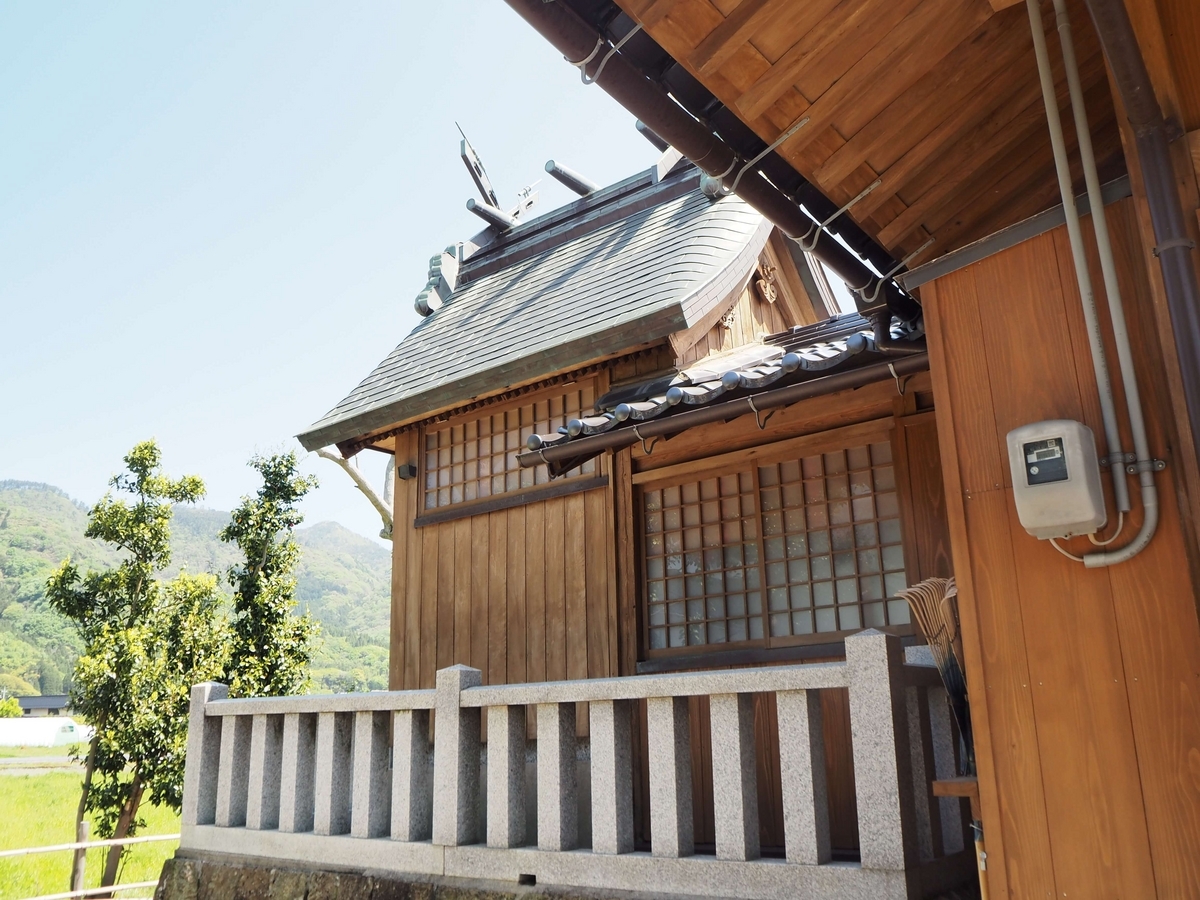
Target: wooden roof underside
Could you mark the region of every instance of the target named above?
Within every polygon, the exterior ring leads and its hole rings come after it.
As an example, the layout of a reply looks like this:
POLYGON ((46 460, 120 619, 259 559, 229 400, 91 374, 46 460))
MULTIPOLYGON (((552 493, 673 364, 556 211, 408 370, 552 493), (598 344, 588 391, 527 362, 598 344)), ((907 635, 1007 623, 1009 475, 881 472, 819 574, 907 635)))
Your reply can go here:
MULTIPOLYGON (((934 236, 935 242, 922 260, 954 249, 1060 202, 1025 3, 996 11, 988 0, 618 0, 618 5, 668 53, 763 139, 771 143, 804 115, 811 121, 777 151, 835 204, 844 204, 878 178, 883 182, 850 210, 855 221, 899 260, 934 236)), ((1082 0, 1070 0, 1069 7, 1093 140, 1102 180, 1124 173, 1125 165, 1100 48, 1082 0)), ((1082 191, 1066 84, 1050 5, 1043 10, 1076 185, 1082 191)))

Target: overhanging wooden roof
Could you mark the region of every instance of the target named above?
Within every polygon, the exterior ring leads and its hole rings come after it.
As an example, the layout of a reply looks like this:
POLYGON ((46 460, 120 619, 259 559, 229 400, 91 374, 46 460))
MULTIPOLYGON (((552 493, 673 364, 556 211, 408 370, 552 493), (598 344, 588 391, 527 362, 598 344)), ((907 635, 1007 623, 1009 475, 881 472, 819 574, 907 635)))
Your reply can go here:
MULTIPOLYGON (((933 237, 937 243, 927 256, 946 252, 1055 204, 1057 189, 1025 4, 1008 0, 621 0, 618 4, 593 0, 559 0, 618 40, 636 22, 645 30, 622 51, 651 58, 636 42, 652 38, 677 64, 647 74, 679 93, 681 81, 695 79, 763 140, 771 143, 805 115, 811 120, 777 152, 836 205, 844 204, 877 179, 882 182, 847 214, 898 259, 933 237)), ((1081 1, 1068 3, 1101 175, 1106 180, 1124 173, 1124 161, 1098 40, 1081 1)), ((1057 42, 1050 38, 1060 105, 1072 152, 1075 143, 1057 42)), ((1045 26, 1053 33, 1053 12, 1047 4, 1045 26)))

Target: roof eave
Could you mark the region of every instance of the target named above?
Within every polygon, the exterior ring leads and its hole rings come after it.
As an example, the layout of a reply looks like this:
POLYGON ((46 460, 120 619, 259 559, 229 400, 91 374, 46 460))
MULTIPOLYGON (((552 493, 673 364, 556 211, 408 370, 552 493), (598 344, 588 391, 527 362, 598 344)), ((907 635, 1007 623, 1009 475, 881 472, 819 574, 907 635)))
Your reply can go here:
POLYGON ((683 306, 692 298, 686 297, 647 316, 637 317, 618 324, 598 335, 590 335, 555 347, 552 351, 522 358, 435 387, 431 389, 297 435, 300 445, 310 451, 334 444, 360 442, 372 434, 424 419, 441 410, 505 391, 518 384, 524 384, 566 370, 577 369, 653 341, 663 339, 689 326, 683 306))

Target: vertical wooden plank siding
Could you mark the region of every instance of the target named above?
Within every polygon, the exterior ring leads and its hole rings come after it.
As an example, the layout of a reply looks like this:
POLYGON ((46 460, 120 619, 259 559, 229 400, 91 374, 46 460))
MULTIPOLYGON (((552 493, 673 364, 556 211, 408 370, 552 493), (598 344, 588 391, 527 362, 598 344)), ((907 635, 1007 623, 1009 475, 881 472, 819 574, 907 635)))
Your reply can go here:
POLYGON ((488 671, 489 628, 488 611, 490 530, 487 516, 478 516, 470 519, 472 547, 471 572, 471 647, 470 666, 480 669, 486 678, 488 671))
MULTIPOLYGON (((1103 454, 1103 432, 1069 252, 1061 228, 943 278, 923 291, 948 512, 968 658, 992 892, 1013 897, 1200 897, 1200 779, 1194 775, 1200 754, 1200 626, 1177 497, 1179 465, 1157 477, 1163 511, 1157 535, 1145 553, 1119 566, 1088 571, 1027 534, 1017 520, 1004 444, 1006 432, 1024 423, 1052 418, 1079 418, 1095 430, 1103 454)), ((1146 273, 1140 262, 1131 201, 1123 201, 1110 212, 1153 453, 1170 457, 1170 408, 1146 273)), ((1141 524, 1139 508, 1118 543, 1126 542, 1141 524)), ((1068 545, 1077 554, 1092 549, 1078 538, 1068 545)))
MULTIPOLYGON (((390 618, 389 690, 399 690, 404 688, 406 645, 405 633, 406 615, 407 585, 411 544, 407 522, 413 502, 412 480, 395 478, 393 508, 395 538, 392 543, 392 560, 390 618)), ((410 432, 397 436, 393 448, 398 460, 410 459, 413 451, 409 448, 414 437, 410 432)))
POLYGON ((586 593, 587 587, 585 565, 586 556, 585 541, 585 517, 586 503, 584 495, 576 494, 567 498, 564 504, 565 568, 566 678, 572 680, 588 678, 588 647, 586 593))
POLYGON ((505 683, 507 662, 507 544, 505 531, 507 523, 507 512, 490 513, 487 517, 489 532, 488 623, 488 667, 483 670, 485 683, 496 684, 505 683))
POLYGON ((937 425, 932 413, 924 413, 897 419, 896 439, 903 444, 904 462, 903 469, 907 474, 908 500, 904 507, 909 516, 906 521, 914 548, 917 579, 922 580, 931 577, 947 577, 953 574, 950 540, 946 516, 944 490, 938 448, 937 425))
POLYGON ((637 584, 637 570, 636 539, 634 524, 636 512, 633 499, 631 450, 625 447, 615 454, 613 459, 615 538, 615 573, 618 623, 616 634, 617 650, 617 675, 635 674, 638 649, 637 584))
POLYGON ((427 528, 420 531, 420 540, 422 546, 420 592, 417 602, 420 610, 421 660, 419 683, 420 688, 433 688, 436 668, 437 625, 437 593, 439 532, 437 528, 427 528))
MULTIPOLYGON (((588 646, 589 642, 587 601, 586 540, 587 525, 586 518, 587 502, 584 494, 575 494, 564 499, 565 533, 564 557, 565 561, 566 675, 568 680, 586 679, 588 675, 588 646)), ((586 704, 577 704, 577 728, 580 735, 587 734, 588 716, 586 704)))
POLYGON ((526 638, 527 619, 526 610, 526 570, 525 566, 526 516, 525 506, 507 510, 507 640, 506 644, 507 658, 506 682, 511 683, 524 683, 527 679, 526 638))
MULTIPOLYGON (((1193 896, 1200 891, 1200 741, 1200 638, 1194 622, 1195 592, 1185 564, 1192 544, 1183 528, 1162 529, 1141 557, 1142 570, 1118 567, 1109 570, 1138 756, 1159 896, 1193 896), (1180 627, 1153 627, 1154 623, 1177 623, 1180 627), (1162 573, 1160 577, 1144 578, 1144 572, 1162 573), (1183 776, 1186 759, 1189 775, 1183 776)), ((1134 349, 1155 347, 1157 341, 1151 312, 1154 302, 1144 270, 1135 210, 1127 202, 1120 207, 1121 227, 1112 228, 1125 302, 1137 312, 1130 325, 1134 349)), ((1163 399, 1169 395, 1166 366, 1155 366, 1150 351, 1140 355, 1143 395, 1155 398, 1148 410, 1151 429, 1161 435, 1173 434, 1171 411, 1163 399)), ((1183 491, 1171 489, 1182 482, 1181 447, 1170 460, 1173 476, 1158 479, 1162 521, 1183 522, 1187 499, 1183 491)), ((1140 516, 1130 526, 1140 526, 1140 516)))
POLYGON ((611 671, 609 663, 609 623, 608 559, 609 531, 605 491, 596 490, 584 494, 585 549, 582 559, 585 581, 587 664, 588 677, 601 677, 611 671))
MULTIPOLYGON (((420 533, 413 528, 417 499, 420 494, 419 485, 414 480, 409 488, 410 494, 409 506, 402 516, 394 514, 393 543, 404 543, 408 548, 408 566, 404 607, 404 673, 402 685, 406 690, 420 687, 421 669, 420 645, 421 641, 420 616, 420 593, 422 582, 422 557, 423 543, 420 533)), ((409 451, 416 455, 416 435, 409 433, 409 451)))
POLYGON ((455 587, 456 537, 455 523, 445 523, 436 527, 438 534, 437 603, 437 635, 436 664, 439 669, 453 665, 456 661, 455 656, 455 587))
POLYGON ((607 453, 602 460, 609 476, 609 484, 602 494, 602 507, 604 534, 603 538, 605 585, 605 624, 607 651, 606 672, 619 675, 620 663, 619 634, 620 624, 620 607, 618 597, 617 546, 615 486, 613 482, 615 467, 612 455, 607 453))
POLYGON ((528 677, 531 682, 545 681, 547 677, 546 606, 546 528, 546 511, 544 502, 529 505, 526 511, 525 577, 526 591, 526 664, 528 677))
POLYGON ((471 603, 472 569, 472 528, 470 519, 465 518, 454 522, 454 563, 456 576, 454 586, 454 663, 469 664, 472 657, 472 626, 471 603))
POLYGON ((544 504, 545 510, 545 649, 546 668, 545 675, 547 680, 565 680, 567 676, 566 635, 566 573, 568 562, 565 553, 565 503, 561 501, 548 501, 544 504))

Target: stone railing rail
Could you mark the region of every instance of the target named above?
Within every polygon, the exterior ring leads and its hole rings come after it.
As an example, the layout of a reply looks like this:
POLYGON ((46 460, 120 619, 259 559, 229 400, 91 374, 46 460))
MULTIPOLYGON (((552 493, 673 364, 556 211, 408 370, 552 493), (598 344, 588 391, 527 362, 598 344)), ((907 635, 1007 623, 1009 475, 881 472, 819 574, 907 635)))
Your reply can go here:
POLYGON ((840 897, 921 897, 971 877, 961 800, 931 797, 930 780, 955 775, 955 741, 943 689, 934 668, 907 664, 897 638, 870 630, 846 639, 846 662, 532 684, 482 686, 480 671, 459 665, 438 671, 434 690, 230 700, 223 685, 207 683, 193 688, 184 795, 181 855, 224 853, 335 867, 617 890, 747 898, 840 897), (854 775, 859 822, 860 862, 831 861, 820 690, 849 690, 854 775), (760 857, 753 693, 776 694, 785 844, 783 859, 760 857), (688 697, 709 697, 716 856, 695 854, 688 697), (631 723, 635 701, 646 701, 651 850, 635 852, 631 723), (583 755, 576 734, 576 703, 588 702, 589 735, 583 755), (526 707, 536 707, 537 735, 532 750, 527 744, 526 707), (486 715, 488 741, 482 753, 481 726, 486 715))

